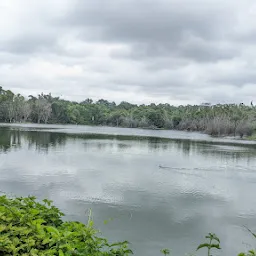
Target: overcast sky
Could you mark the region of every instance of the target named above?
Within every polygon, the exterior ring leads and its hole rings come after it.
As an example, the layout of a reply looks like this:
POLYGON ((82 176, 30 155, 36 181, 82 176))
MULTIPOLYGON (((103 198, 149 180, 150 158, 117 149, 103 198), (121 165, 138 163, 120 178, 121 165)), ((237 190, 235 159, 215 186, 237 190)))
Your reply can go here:
POLYGON ((123 100, 135 103, 147 103, 194 104, 205 102, 218 103, 242 102, 249 104, 251 100, 256 100, 256 0, 250 0, 60 0, 0 0, 0 85, 15 92, 25 95, 51 92, 55 96, 78 101, 88 98, 96 100, 102 98, 119 102, 123 100))

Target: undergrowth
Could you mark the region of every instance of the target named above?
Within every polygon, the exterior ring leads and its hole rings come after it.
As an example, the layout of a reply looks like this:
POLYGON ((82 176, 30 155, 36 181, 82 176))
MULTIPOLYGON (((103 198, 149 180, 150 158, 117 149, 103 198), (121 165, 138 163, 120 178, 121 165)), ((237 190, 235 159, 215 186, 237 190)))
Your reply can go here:
MULTIPOLYGON (((59 209, 52 205, 52 202, 46 199, 39 203, 35 197, 29 197, 9 198, 5 196, 0 196, 0 256, 78 256, 127 256, 133 254, 127 241, 114 243, 109 243, 107 239, 103 238, 98 230, 96 230, 90 213, 86 224, 78 222, 67 222, 62 220, 63 214, 59 209)), ((198 246, 196 251, 206 249, 207 256, 211 256, 213 250, 221 250, 219 238, 214 234, 210 233, 205 238, 208 240, 198 246)), ((256 251, 251 250, 246 253, 241 253, 237 256, 256 256, 256 251)), ((165 255, 169 255, 171 250, 162 248, 161 253, 165 255)), ((247 229, 256 239, 256 235, 248 228, 247 229)))
POLYGON ((51 201, 45 200, 41 203, 37 202, 35 197, 19 198, 8 198, 5 196, 0 196, 0 256, 41 256, 39 255, 50 256, 88 255, 95 256, 125 256, 133 253, 128 247, 127 241, 110 244, 106 239, 101 237, 99 232, 94 227, 93 222, 89 216, 87 224, 76 222, 64 222, 61 218, 64 214, 57 208, 53 206, 51 201))

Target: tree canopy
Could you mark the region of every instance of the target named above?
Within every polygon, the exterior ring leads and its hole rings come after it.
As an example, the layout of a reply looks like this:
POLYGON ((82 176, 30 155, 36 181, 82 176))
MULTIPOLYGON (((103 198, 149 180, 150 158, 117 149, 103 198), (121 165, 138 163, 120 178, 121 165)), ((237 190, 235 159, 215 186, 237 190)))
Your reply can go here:
POLYGON ((50 94, 41 94, 36 96, 30 95, 27 99, 19 94, 15 94, 9 90, 5 90, 0 86, 0 122, 23 122, 46 123, 72 124, 91 125, 101 125, 121 127, 138 128, 169 129, 173 129, 195 131, 204 131, 212 135, 241 135, 239 136, 249 135, 254 131, 256 116, 256 108, 252 104, 248 106, 241 104, 220 104, 212 106, 210 104, 179 106, 173 106, 167 103, 163 104, 138 105, 123 101, 119 104, 103 99, 94 102, 92 99, 88 98, 80 102, 75 102, 62 99, 58 97, 54 97, 50 94))

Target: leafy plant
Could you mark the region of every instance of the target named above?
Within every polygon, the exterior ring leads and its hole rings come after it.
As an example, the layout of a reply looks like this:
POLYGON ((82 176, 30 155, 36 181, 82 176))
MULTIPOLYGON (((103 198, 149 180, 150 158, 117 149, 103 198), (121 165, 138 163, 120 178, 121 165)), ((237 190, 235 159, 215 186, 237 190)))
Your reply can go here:
MULTIPOLYGON (((111 243, 100 235, 99 231, 95 229, 91 211, 89 211, 88 222, 85 224, 78 222, 63 221, 62 218, 64 215, 59 209, 52 205, 52 201, 46 199, 39 203, 35 197, 29 197, 9 198, 5 196, 0 196, 0 256, 83 256, 87 255, 94 256, 128 256, 133 254, 127 241, 111 243)), ((212 249, 220 249, 220 239, 214 234, 210 233, 205 237, 208 241, 199 245, 197 249, 207 248, 207 255, 210 256, 212 249)), ((256 256, 256 250, 251 250, 246 253, 241 253, 237 256, 256 256)), ((169 255, 171 250, 162 248, 161 253, 165 255, 169 255)), ((256 239, 256 234, 246 227, 246 228, 256 239)))
POLYGON ((220 241, 218 237, 214 234, 212 233, 210 233, 204 238, 209 239, 209 242, 204 243, 199 245, 197 249, 198 250, 202 249, 203 248, 207 248, 207 253, 208 251, 207 255, 210 256, 211 256, 211 250, 214 249, 212 248, 221 249, 220 246, 220 241))
POLYGON ((43 200, 43 203, 37 202, 35 197, 19 198, 8 198, 5 196, 0 196, 0 255, 11 256, 38 256, 42 255, 53 256, 75 255, 110 256, 126 256, 133 253, 128 247, 128 241, 114 243, 110 243, 99 235, 99 231, 94 228, 94 224, 90 215, 88 219, 88 223, 84 224, 79 222, 64 222, 61 218, 64 214, 59 209, 52 205, 52 202, 48 200, 43 200))
MULTIPOLYGON (((256 256, 256 251, 254 250, 250 250, 246 253, 241 253, 237 255, 239 256, 256 256)), ((249 229, 248 227, 244 226, 249 232, 250 233, 252 234, 254 238, 256 238, 256 234, 249 229)))
POLYGON ((248 251, 248 253, 239 253, 238 256, 256 256, 256 251, 255 250, 252 250, 248 251))
POLYGON ((163 249, 162 248, 161 253, 165 255, 169 255, 170 254, 170 250, 168 249, 163 249))

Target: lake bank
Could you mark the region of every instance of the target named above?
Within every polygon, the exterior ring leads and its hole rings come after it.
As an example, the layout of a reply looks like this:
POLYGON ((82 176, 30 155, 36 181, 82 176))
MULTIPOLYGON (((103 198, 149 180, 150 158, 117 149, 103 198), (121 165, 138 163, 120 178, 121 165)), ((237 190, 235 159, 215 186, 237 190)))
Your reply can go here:
POLYGON ((256 144, 255 139, 240 139, 239 137, 227 136, 211 136, 201 132, 172 130, 160 129, 155 130, 153 129, 131 128, 100 126, 71 125, 67 124, 66 125, 54 124, 43 124, 25 123, 27 124, 19 123, 0 123, 0 126, 4 127, 8 127, 19 128, 22 130, 46 131, 53 132, 80 134, 100 134, 112 136, 120 136, 143 137, 153 137, 167 139, 182 139, 204 141, 214 142, 218 143, 251 144, 256 144))

